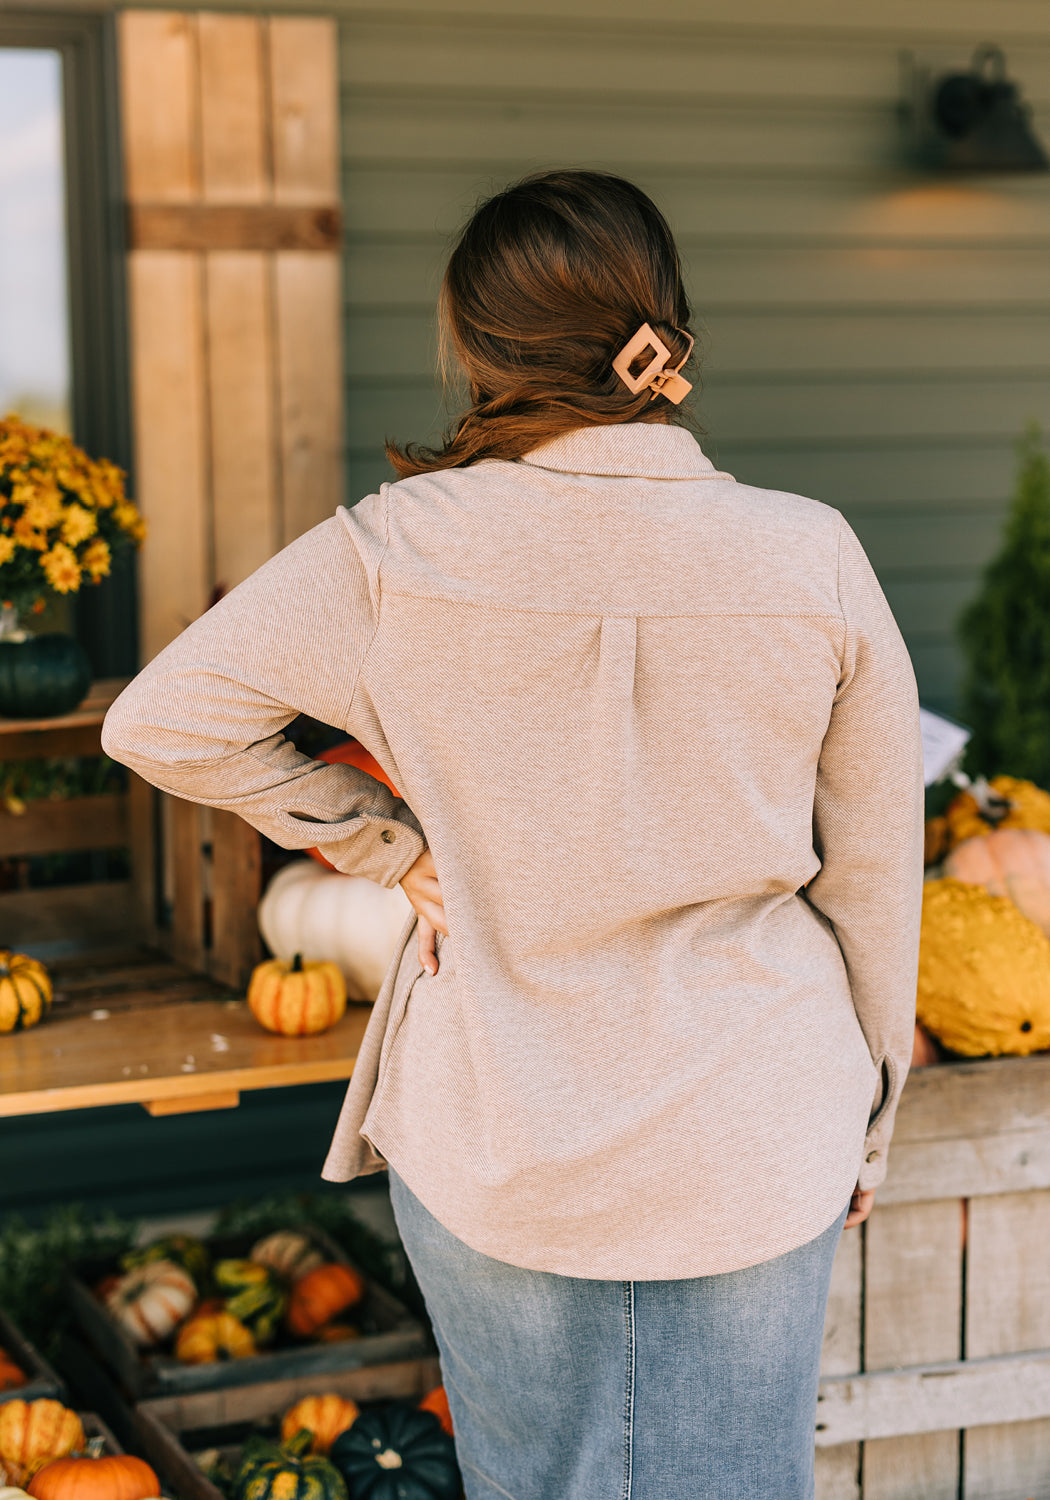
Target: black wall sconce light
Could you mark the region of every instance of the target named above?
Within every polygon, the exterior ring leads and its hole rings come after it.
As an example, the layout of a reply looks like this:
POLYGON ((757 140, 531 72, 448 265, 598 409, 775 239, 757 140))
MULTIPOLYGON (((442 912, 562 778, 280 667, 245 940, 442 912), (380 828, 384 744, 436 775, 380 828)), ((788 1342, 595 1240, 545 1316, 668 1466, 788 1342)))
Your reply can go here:
POLYGON ((1030 107, 1023 101, 1018 86, 1007 77, 1005 58, 999 47, 984 44, 975 51, 969 70, 932 75, 931 69, 918 65, 909 53, 902 57, 906 97, 901 111, 912 137, 912 155, 918 164, 949 174, 1023 172, 1045 172, 1050 170, 1050 158, 1032 128, 1030 107))

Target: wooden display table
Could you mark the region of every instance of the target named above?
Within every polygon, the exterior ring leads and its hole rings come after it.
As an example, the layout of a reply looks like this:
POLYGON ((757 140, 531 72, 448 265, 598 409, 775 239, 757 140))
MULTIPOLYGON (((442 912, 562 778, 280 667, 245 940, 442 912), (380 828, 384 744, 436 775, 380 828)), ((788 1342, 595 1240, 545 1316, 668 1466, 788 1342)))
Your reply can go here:
POLYGON ((286 1038, 265 1033, 251 1015, 243 999, 204 976, 189 973, 162 955, 143 950, 52 963, 56 999, 50 1019, 31 1030, 0 1038, 0 1117, 140 1102, 153 1116, 237 1106, 241 1091, 346 1079, 350 1076, 372 1007, 353 1003, 339 1025, 316 1037, 286 1038))

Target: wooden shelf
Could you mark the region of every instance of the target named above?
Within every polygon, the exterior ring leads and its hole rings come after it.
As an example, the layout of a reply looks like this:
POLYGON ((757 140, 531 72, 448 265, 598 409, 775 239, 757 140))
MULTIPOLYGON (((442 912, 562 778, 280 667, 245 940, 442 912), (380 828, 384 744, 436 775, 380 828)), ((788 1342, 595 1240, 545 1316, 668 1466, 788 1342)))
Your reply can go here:
POLYGON ((130 678, 100 679, 93 683, 84 701, 71 713, 51 718, 33 719, 14 719, 0 717, 0 760, 23 759, 39 756, 54 756, 99 754, 99 730, 108 709, 130 678))
POLYGON ((235 1106, 244 1091, 350 1078, 372 1007, 352 1004, 339 1025, 316 1037, 286 1038, 265 1033, 251 1015, 245 1001, 208 978, 188 972, 161 955, 143 952, 52 965, 57 998, 50 1019, 26 1032, 0 1037, 0 1118, 117 1104, 140 1103, 154 1116, 235 1106))

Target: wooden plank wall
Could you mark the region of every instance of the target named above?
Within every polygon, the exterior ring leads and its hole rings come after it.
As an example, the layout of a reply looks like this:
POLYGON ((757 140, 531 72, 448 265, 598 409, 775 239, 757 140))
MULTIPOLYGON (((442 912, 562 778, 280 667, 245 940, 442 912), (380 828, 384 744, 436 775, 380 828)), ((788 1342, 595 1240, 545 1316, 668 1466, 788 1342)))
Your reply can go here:
POLYGON ((336 26, 330 18, 128 10, 119 17, 125 183, 129 208, 131 345, 137 497, 151 528, 142 556, 142 652, 147 660, 205 609, 215 589, 232 587, 282 546, 333 512, 343 495, 336 26))
POLYGON ((701 416, 718 463, 749 482, 810 493, 843 509, 868 548, 913 653, 925 701, 950 707, 958 674, 952 624, 994 545, 1011 482, 1014 440, 1031 417, 1050 420, 1050 177, 1001 178, 966 184, 925 181, 901 165, 899 51, 910 48, 931 67, 965 65, 977 43, 994 38, 1035 109, 1035 126, 1050 139, 1050 8, 1021 0, 836 5, 810 0, 787 8, 767 0, 653 0, 644 11, 616 0, 415 0, 390 11, 352 0, 341 6, 343 185, 348 231, 347 373, 350 493, 355 500, 389 476, 381 441, 437 433, 443 406, 434 379, 433 301, 449 237, 477 197, 538 166, 566 163, 607 167, 633 176, 665 207, 681 240, 704 336, 705 385, 701 416))

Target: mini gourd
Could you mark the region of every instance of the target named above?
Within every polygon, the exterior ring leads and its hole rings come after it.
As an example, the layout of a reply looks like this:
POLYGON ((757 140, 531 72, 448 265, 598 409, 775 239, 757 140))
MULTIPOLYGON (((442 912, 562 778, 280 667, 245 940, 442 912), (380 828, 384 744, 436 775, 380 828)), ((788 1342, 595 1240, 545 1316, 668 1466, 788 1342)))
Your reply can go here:
POLYGON ((360 1302, 366 1289, 364 1278, 351 1267, 336 1263, 321 1266, 296 1282, 291 1291, 285 1325, 291 1333, 303 1339, 314 1335, 325 1325, 360 1302))
POLYGON ((250 1259, 268 1267, 287 1283, 293 1284, 303 1276, 325 1263, 324 1255, 306 1234, 293 1230, 273 1232, 257 1242, 250 1251, 250 1259))
POLYGON ((311 1433, 312 1452, 327 1455, 337 1437, 351 1426, 360 1414, 356 1403, 336 1393, 304 1397, 285 1413, 281 1426, 281 1440, 288 1442, 304 1429, 311 1433))
POLYGON ((289 1440, 279 1444, 260 1439, 249 1439, 244 1448, 241 1465, 234 1482, 232 1500, 347 1500, 347 1487, 340 1473, 327 1458, 309 1452, 312 1441, 311 1433, 304 1429, 289 1440))
POLYGON ((226 1310, 247 1327, 260 1347, 272 1342, 287 1302, 287 1295, 277 1275, 266 1266, 249 1258, 221 1260, 215 1265, 213 1275, 216 1288, 222 1297, 226 1310))
POLYGON ((189 1313, 197 1301, 197 1290, 193 1279, 183 1267, 165 1259, 148 1263, 125 1274, 110 1287, 105 1296, 105 1306, 137 1346, 147 1348, 163 1342, 189 1313))
POLYGON ((44 965, 26 955, 7 949, 0 949, 0 1034, 31 1028, 44 1019, 50 1010, 52 999, 52 984, 44 965))
POLYGON ((200 1306, 178 1331, 175 1344, 175 1356, 180 1362, 188 1364, 209 1364, 250 1357, 257 1353, 257 1345, 249 1329, 216 1300, 200 1306))

